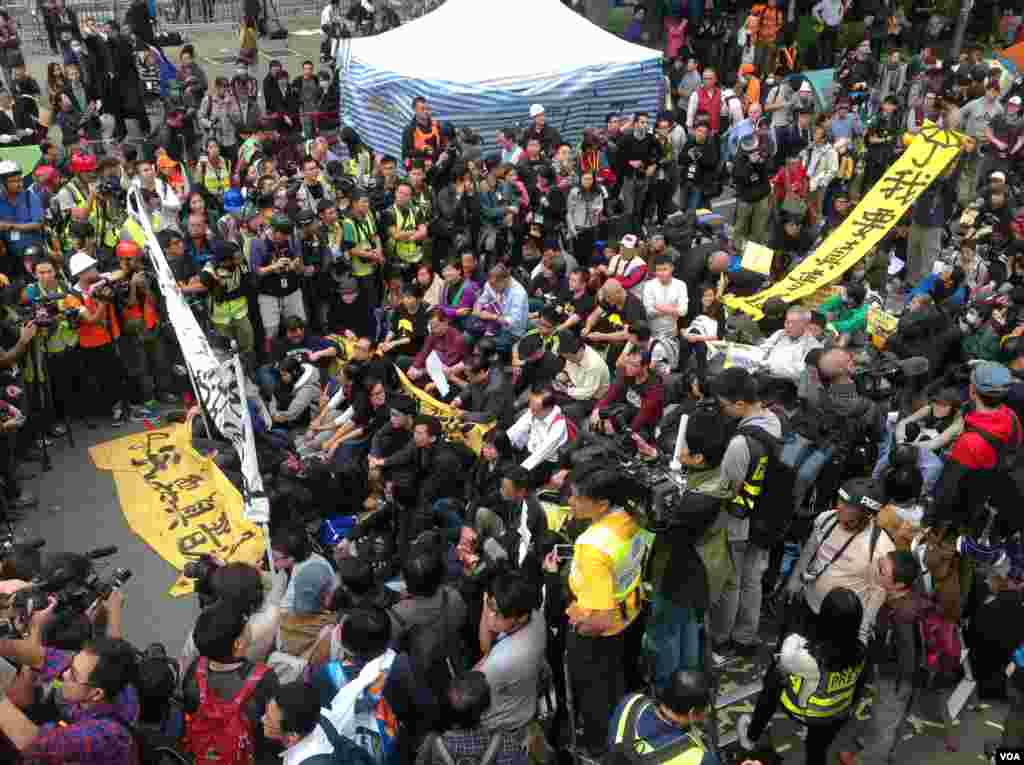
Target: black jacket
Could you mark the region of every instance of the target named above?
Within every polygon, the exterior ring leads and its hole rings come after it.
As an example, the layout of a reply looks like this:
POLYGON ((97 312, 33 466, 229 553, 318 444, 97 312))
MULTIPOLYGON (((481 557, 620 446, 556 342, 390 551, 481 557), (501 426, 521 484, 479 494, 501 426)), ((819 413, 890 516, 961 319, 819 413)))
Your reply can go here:
POLYGON ((463 193, 460 198, 453 185, 448 185, 437 194, 437 207, 438 217, 434 222, 431 233, 436 238, 451 241, 460 233, 469 234, 471 242, 475 243, 478 238, 480 223, 480 202, 476 193, 463 193))
POLYGON ((561 142, 561 137, 558 130, 548 123, 541 130, 537 130, 536 126, 532 125, 525 131, 521 140, 521 145, 525 148, 529 141, 535 138, 539 140, 541 145, 541 149, 548 158, 552 158, 558 146, 561 142))
POLYGON ((690 137, 679 156, 680 182, 689 184, 706 192, 715 190, 718 184, 718 169, 720 157, 720 152, 717 139, 710 137, 702 144, 698 144, 695 138, 690 137))
POLYGON ((477 416, 483 421, 496 421, 498 427, 507 428, 514 422, 515 388, 510 378, 499 368, 491 368, 487 382, 481 385, 471 383, 460 395, 462 409, 465 413, 477 416))
POLYGON ((737 195, 740 200, 750 203, 758 202, 771 194, 770 173, 765 162, 752 162, 747 152, 740 152, 733 166, 733 179, 737 195))
POLYGON ((462 496, 462 490, 464 466, 458 454, 444 443, 438 442, 427 448, 417 449, 414 457, 420 508, 431 506, 437 499, 462 496))
MULTIPOLYGON (((522 505, 503 500, 499 507, 491 507, 501 517, 505 527, 505 534, 495 540, 507 557, 509 565, 520 570, 539 586, 543 583, 542 565, 544 557, 552 547, 547 541, 548 524, 546 514, 538 499, 532 494, 525 499, 527 516, 526 523, 530 541, 525 541, 520 533, 520 528, 522 505), (526 556, 520 565, 519 560, 524 551, 526 556)), ((483 552, 488 552, 486 543, 483 552)))
POLYGON ((564 361, 558 356, 546 350, 538 360, 524 363, 516 387, 517 396, 537 384, 551 383, 564 367, 564 361))
POLYGON ((675 606, 703 609, 710 607, 706 569, 695 547, 718 516, 723 506, 723 499, 693 490, 684 495, 684 500, 678 511, 674 514, 672 528, 657 533, 651 552, 650 570, 657 594, 670 600, 675 606))
POLYGON ((273 75, 268 73, 263 80, 263 88, 265 111, 267 114, 278 113, 291 113, 290 92, 290 86, 286 80, 283 81, 283 87, 279 85, 273 75))

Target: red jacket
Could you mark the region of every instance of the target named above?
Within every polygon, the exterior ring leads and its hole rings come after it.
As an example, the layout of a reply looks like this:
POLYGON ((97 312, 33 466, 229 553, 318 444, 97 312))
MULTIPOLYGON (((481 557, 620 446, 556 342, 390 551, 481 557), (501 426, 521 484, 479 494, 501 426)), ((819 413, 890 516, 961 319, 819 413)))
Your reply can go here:
MULTIPOLYGON (((990 411, 973 411, 965 419, 965 430, 956 440, 950 453, 950 459, 969 469, 991 469, 995 467, 997 460, 996 450, 980 435, 971 430, 981 430, 992 435, 1000 441, 1007 442, 1014 430, 1013 423, 1017 416, 1004 404, 997 409, 990 411)), ((1019 449, 1022 439, 1022 429, 1018 420, 1016 427, 1016 445, 1019 449)))
POLYGON ((788 192, 806 200, 809 194, 809 178, 804 167, 802 161, 795 172, 789 172, 788 167, 784 166, 773 176, 771 183, 776 197, 779 202, 784 201, 788 192))

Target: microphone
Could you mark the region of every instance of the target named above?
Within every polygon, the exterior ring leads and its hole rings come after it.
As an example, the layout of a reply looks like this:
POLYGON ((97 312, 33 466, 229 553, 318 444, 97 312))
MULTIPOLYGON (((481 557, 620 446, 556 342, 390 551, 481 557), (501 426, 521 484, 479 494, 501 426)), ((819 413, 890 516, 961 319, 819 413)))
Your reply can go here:
POLYGON ((95 560, 117 554, 118 550, 118 546, 108 546, 94 549, 85 555, 90 560, 95 560))

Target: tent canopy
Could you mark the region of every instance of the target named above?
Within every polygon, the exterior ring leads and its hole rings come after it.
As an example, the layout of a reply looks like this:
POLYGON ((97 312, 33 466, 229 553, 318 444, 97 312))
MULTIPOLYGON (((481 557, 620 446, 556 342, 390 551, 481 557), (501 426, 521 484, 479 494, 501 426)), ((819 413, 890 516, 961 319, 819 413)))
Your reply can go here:
POLYGON ((511 4, 497 0, 447 0, 441 7, 411 22, 383 34, 351 40, 352 59, 400 75, 422 79, 500 87, 525 78, 542 78, 590 67, 659 61, 661 52, 622 40, 584 19, 557 0, 518 0, 511 4))
POLYGON ((400 157, 403 131, 413 117, 412 101, 415 96, 428 97, 435 119, 476 130, 482 136, 484 153, 494 152, 497 129, 528 124, 530 104, 539 103, 545 107, 547 123, 557 129, 565 142, 578 142, 584 127, 603 126, 606 113, 659 112, 665 85, 660 51, 627 42, 592 24, 556 0, 518 0, 511 5, 501 0, 448 0, 439 9, 382 35, 355 39, 339 52, 342 123, 355 128, 366 143, 375 149, 400 157))

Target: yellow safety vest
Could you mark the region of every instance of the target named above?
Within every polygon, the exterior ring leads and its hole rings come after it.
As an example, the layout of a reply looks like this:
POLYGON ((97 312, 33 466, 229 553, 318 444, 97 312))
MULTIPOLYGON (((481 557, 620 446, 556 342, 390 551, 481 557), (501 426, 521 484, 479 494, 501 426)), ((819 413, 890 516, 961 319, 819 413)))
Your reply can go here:
MULTIPOLYGON (((135 243, 141 248, 146 247, 146 241, 143 229, 139 224, 134 217, 129 216, 124 225, 124 229, 135 243)), ((159 230, 160 226, 160 218, 159 213, 153 213, 150 220, 152 228, 155 232, 159 230)))
POLYGON ((655 703, 651 699, 637 692, 628 697, 617 720, 614 724, 615 729, 614 744, 624 744, 625 749, 641 757, 644 762, 650 761, 654 765, 700 765, 706 752, 706 748, 698 733, 691 730, 672 743, 656 750, 645 738, 637 735, 636 724, 642 714, 655 703))
MULTIPOLYGON (((353 244, 356 249, 372 246, 373 240, 377 233, 376 225, 372 211, 368 211, 366 218, 361 221, 357 221, 352 218, 346 218, 346 224, 351 226, 353 233, 353 244)), ((353 276, 361 277, 373 274, 376 268, 376 263, 366 261, 355 255, 351 256, 353 276)))
POLYGON ((845 714, 851 707, 859 678, 865 667, 865 663, 863 659, 857 664, 835 671, 823 672, 818 687, 802 707, 798 701, 804 678, 791 674, 782 695, 782 703, 786 711, 795 719, 806 723, 818 720, 834 719, 845 714))
POLYGON ((208 192, 216 196, 221 196, 231 187, 231 165, 229 159, 221 157, 222 166, 219 170, 213 167, 211 163, 207 160, 203 160, 203 170, 202 181, 203 185, 208 192))
POLYGON ((621 539, 611 530, 600 524, 591 526, 576 540, 576 545, 586 545, 596 549, 609 557, 613 567, 613 596, 617 603, 624 603, 630 594, 640 586, 647 553, 654 539, 654 534, 643 529, 638 529, 636 533, 625 539, 621 539))
MULTIPOLYGON (((418 242, 405 242, 392 239, 391 244, 392 253, 405 264, 410 265, 418 263, 422 258, 422 251, 418 242)), ((397 230, 401 232, 415 232, 417 225, 415 210, 411 209, 405 214, 397 205, 393 208, 397 230)))

